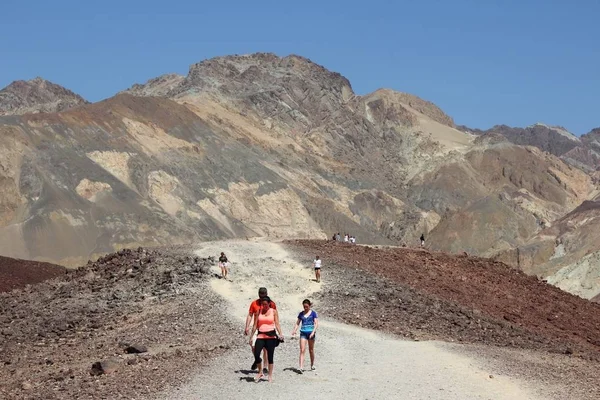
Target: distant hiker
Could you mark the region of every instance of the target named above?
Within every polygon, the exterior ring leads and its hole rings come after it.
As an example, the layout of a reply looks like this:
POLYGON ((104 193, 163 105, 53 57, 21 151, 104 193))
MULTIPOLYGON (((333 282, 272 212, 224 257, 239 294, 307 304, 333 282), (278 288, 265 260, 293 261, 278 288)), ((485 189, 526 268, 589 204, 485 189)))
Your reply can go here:
POLYGON ((341 237, 339 231, 336 235, 336 241, 339 241, 337 242, 341 241, 341 237))
POLYGON ((336 234, 334 233, 332 237, 332 241, 336 241, 336 234))
MULTIPOLYGON (((248 335, 251 326, 261 307, 261 302, 263 298, 267 298, 268 296, 267 288, 261 287, 258 291, 259 298, 254 301, 250 304, 245 326, 244 335, 248 335)), ((251 337, 251 344, 252 354, 254 354, 255 347, 253 343, 256 339, 255 337, 251 337)), ((276 305, 274 301, 270 300, 270 306, 274 309, 276 309, 276 305)), ((255 370, 257 367, 257 363, 253 362, 250 370, 255 370)), ((264 357, 267 357, 267 351, 265 347, 264 352, 264 357)))
POLYGON ((316 311, 312 310, 310 300, 306 299, 302 301, 303 310, 299 314, 295 325, 292 332, 292 336, 295 336, 297 330, 300 324, 300 345, 299 368, 302 373, 304 370, 304 364, 306 345, 308 343, 311 366, 311 370, 315 370, 315 362, 314 345, 316 337, 315 334, 318 328, 318 316, 316 311))
POLYGON ((227 258, 223 251, 221 254, 219 258, 219 266, 221 269, 221 274, 223 279, 227 279, 228 269, 229 263, 227 258))
POLYGON ((349 235, 346 233, 344 237, 344 241, 346 244, 349 240, 349 235))
POLYGON ((355 236, 351 236, 350 238, 350 242, 351 244, 355 244, 356 243, 356 239, 355 236))
POLYGON ((425 243, 425 238, 423 233, 420 237, 421 248, 422 247, 424 247, 425 243))
POLYGON ((321 261, 319 256, 316 256, 314 261, 313 262, 313 266, 315 271, 315 275, 316 281, 318 284, 320 282, 321 272, 321 261))
MULTIPOLYGON (((267 356, 264 363, 268 363, 268 381, 273 382, 274 356, 274 351, 280 342, 284 342, 284 337, 281 329, 277 310, 271 307, 271 301, 268 296, 260 299, 261 308, 256 316, 252 330, 251 337, 256 332, 258 333, 254 349, 255 363, 257 364, 259 371, 255 381, 260 381, 263 376, 263 371, 262 366, 263 360, 259 357, 265 348, 267 352, 267 356)), ((254 341, 250 338, 250 345, 254 341)))

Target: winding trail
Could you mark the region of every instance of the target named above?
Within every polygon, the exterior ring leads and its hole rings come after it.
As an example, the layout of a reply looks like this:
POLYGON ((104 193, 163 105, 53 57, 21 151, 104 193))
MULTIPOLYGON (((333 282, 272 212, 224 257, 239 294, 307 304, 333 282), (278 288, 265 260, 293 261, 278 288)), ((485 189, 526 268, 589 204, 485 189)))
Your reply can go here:
MULTIPOLYGON (((167 399, 332 399, 539 399, 527 383, 501 376, 489 377, 489 373, 479 367, 476 360, 451 352, 438 342, 417 342, 401 340, 383 333, 364 329, 330 320, 324 315, 320 316, 320 327, 316 344, 316 371, 309 371, 300 376, 295 370, 298 364, 298 342, 289 338, 296 316, 301 309, 301 301, 320 289, 321 285, 313 281, 314 276, 310 265, 299 265, 279 244, 258 240, 202 243, 196 253, 201 256, 215 256, 224 251, 231 262, 230 281, 213 278, 212 288, 227 300, 227 310, 234 321, 239 321, 241 343, 247 343, 248 338, 243 335, 243 327, 249 303, 257 297, 257 289, 261 286, 268 287, 270 297, 277 302, 286 342, 276 349, 274 383, 252 381, 256 374, 248 370, 253 361, 248 344, 239 349, 233 350, 199 371, 189 384, 165 395, 167 399)), ((327 280, 327 260, 323 262, 323 281, 327 280)), ((307 352, 306 366, 310 365, 307 352)), ((319 305, 315 304, 314 308, 318 313, 319 305)), ((219 273, 218 266, 213 271, 219 273)))

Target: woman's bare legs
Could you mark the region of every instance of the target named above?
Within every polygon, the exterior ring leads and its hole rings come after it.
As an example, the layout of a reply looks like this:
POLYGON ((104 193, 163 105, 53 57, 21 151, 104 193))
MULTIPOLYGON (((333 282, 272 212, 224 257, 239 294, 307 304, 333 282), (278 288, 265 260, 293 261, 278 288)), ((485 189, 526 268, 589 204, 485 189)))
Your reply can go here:
POLYGON ((261 378, 262 379, 264 375, 263 376, 262 366, 262 362, 257 364, 258 370, 258 374, 255 378, 255 381, 259 382, 261 378))
POLYGON ((272 383, 273 381, 273 376, 274 364, 270 363, 272 364, 268 364, 268 381, 272 383))
POLYGON ((312 340, 308 340, 309 353, 310 357, 311 365, 311 370, 314 365, 315 360, 314 347, 315 341, 314 339, 312 340))
POLYGON ((318 282, 320 282, 320 278, 321 274, 320 269, 315 269, 315 274, 317 283, 318 282))
POLYGON ((305 357, 305 353, 307 340, 301 337, 300 340, 300 349, 299 362, 299 366, 300 370, 303 370, 304 361, 305 357))

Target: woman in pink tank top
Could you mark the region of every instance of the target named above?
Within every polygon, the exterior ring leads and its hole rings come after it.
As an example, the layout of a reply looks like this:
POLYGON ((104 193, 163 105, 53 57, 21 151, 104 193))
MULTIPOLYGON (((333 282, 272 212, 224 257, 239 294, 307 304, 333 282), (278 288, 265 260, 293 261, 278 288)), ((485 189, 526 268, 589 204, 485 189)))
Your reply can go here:
MULTIPOLYGON (((262 360, 260 357, 263 348, 266 348, 268 360, 266 360, 268 364, 268 378, 269 382, 273 382, 274 356, 274 350, 284 339, 282 331, 279 322, 278 312, 270 306, 271 301, 269 297, 264 297, 260 299, 261 301, 261 307, 254 319, 254 325, 250 337, 251 339, 256 331, 258 333, 254 348, 255 363, 257 364, 259 373, 255 380, 258 381, 263 377, 262 360)), ((252 338, 249 343, 252 345, 252 338)))

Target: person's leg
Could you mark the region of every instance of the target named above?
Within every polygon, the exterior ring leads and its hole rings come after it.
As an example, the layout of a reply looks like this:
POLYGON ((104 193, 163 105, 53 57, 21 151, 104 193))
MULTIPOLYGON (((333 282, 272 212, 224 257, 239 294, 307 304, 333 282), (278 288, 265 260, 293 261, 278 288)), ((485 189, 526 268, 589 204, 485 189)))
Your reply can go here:
POLYGON ((265 360, 265 362, 263 364, 263 373, 267 370, 267 366, 268 354, 267 348, 266 346, 263 350, 263 360, 265 360))
POLYGON ((317 282, 320 282, 321 275, 321 271, 322 270, 318 269, 317 268, 316 273, 317 282))
POLYGON ((315 361, 314 347, 315 341, 313 338, 312 340, 308 340, 309 353, 310 357, 311 365, 311 369, 314 367, 315 361))
POLYGON ((224 279, 227 279, 228 271, 228 267, 226 266, 224 266, 224 279))
POLYGON ((255 370, 257 365, 256 362, 254 355, 255 349, 256 337, 254 337, 254 345, 251 345, 251 348, 254 361, 253 360, 252 368, 250 369, 255 370))
POLYGON ((315 279, 318 283, 318 277, 319 279, 318 272, 319 270, 318 269, 314 269, 315 273, 315 279))
POLYGON ((299 339, 300 345, 299 365, 299 369, 302 370, 303 370, 304 361, 305 357, 306 346, 307 340, 301 336, 300 337, 300 341, 299 339))
POLYGON ((257 339, 255 345, 254 356, 255 354, 255 363, 257 364, 258 370, 258 374, 256 378, 256 380, 260 380, 263 376, 262 367, 262 361, 260 357, 262 351, 265 346, 265 339, 257 339))
POLYGON ((274 359, 274 353, 277 342, 277 339, 267 339, 266 342, 267 342, 266 347, 268 355, 268 378, 269 382, 273 382, 274 359))

